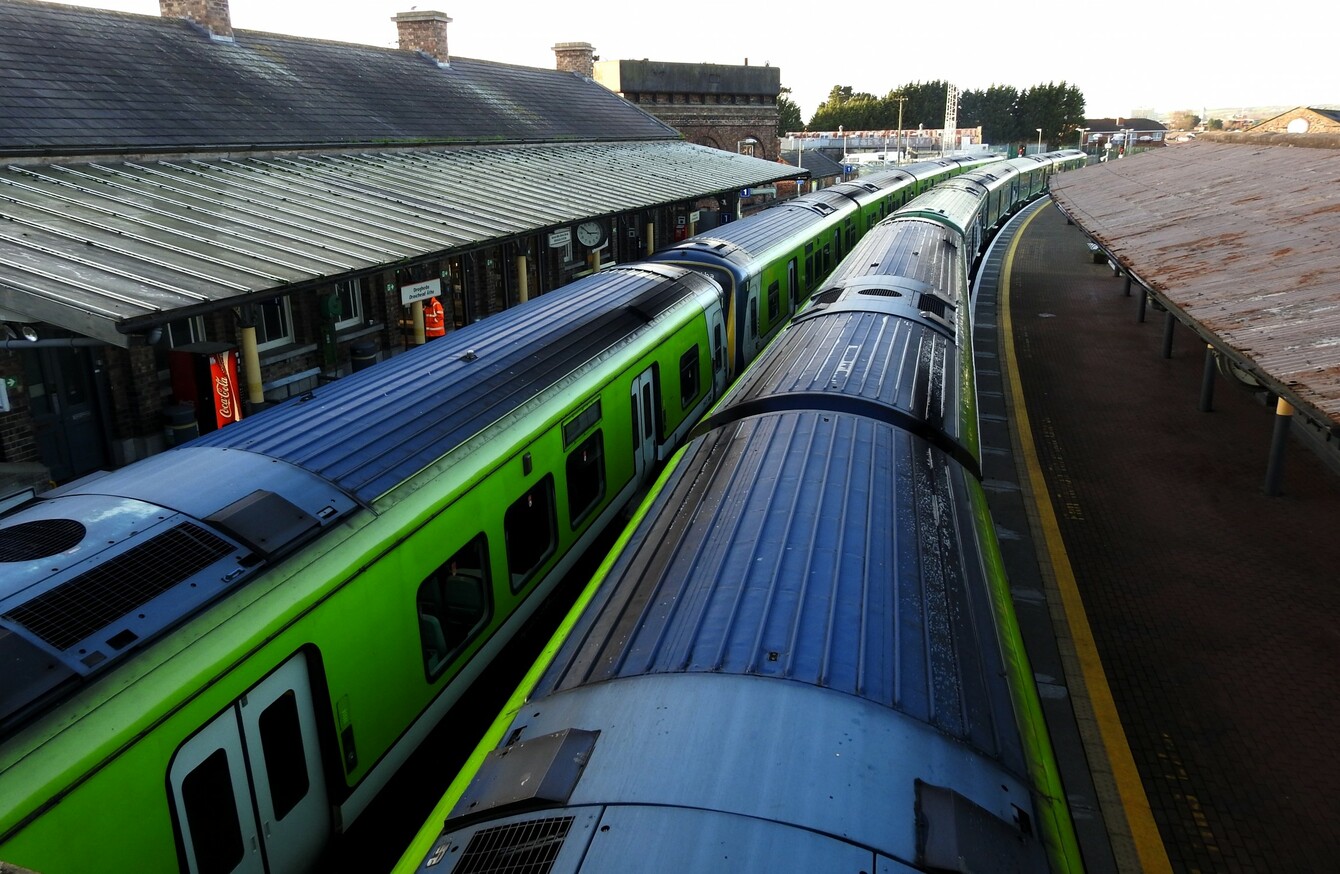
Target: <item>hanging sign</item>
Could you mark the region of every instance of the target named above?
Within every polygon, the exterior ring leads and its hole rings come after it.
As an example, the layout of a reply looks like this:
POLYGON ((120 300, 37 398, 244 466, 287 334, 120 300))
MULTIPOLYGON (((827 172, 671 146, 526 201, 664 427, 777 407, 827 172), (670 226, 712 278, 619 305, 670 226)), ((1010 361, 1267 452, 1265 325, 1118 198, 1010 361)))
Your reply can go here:
POLYGON ((407 306, 417 301, 421 301, 431 297, 441 296, 441 279, 433 279, 427 281, 407 286, 401 286, 400 291, 401 303, 407 306))

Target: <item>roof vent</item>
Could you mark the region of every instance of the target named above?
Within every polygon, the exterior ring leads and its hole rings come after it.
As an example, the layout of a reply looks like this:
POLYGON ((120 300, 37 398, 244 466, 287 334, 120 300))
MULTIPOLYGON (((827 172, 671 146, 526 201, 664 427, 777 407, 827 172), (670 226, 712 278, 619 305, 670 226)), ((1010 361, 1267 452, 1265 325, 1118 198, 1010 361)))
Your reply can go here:
POLYGON ((18 562, 31 561, 55 555, 77 546, 83 539, 86 533, 86 527, 78 521, 66 519, 44 519, 22 523, 0 530, 0 562, 18 562))
POLYGON ((65 650, 102 628, 107 626, 233 551, 227 542, 194 523, 183 523, 54 588, 6 613, 3 617, 23 626, 58 650, 65 650))
POLYGON ((452 874, 549 874, 573 822, 573 817, 565 816, 510 824, 481 830, 472 836, 452 874))
POLYGON ((948 302, 932 294, 921 294, 918 305, 920 311, 926 313, 937 316, 941 319, 947 319, 947 312, 950 306, 948 302))

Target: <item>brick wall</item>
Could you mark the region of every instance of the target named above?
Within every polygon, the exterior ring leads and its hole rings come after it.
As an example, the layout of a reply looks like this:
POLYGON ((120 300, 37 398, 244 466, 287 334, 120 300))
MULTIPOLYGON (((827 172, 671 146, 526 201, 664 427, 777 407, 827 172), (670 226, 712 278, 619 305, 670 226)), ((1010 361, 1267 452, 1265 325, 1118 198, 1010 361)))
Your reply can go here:
POLYGON ((400 50, 422 52, 444 64, 449 62, 447 27, 451 20, 445 13, 431 11, 413 11, 397 14, 393 19, 397 25, 400 50))
POLYGON ((1288 132, 1291 123, 1300 120, 1306 124, 1306 133, 1313 134, 1325 133, 1340 134, 1340 122, 1315 112, 1305 107, 1300 107, 1251 128, 1252 133, 1288 132))
POLYGON ((778 156, 778 142, 776 134, 778 111, 775 104, 751 103, 730 104, 690 102, 681 95, 637 95, 638 106, 680 131, 687 141, 731 152, 742 151, 740 143, 751 138, 757 142, 753 146, 753 156, 767 160, 776 160, 778 156))
POLYGON ((33 423, 30 415, 28 397, 24 387, 23 367, 19 354, 8 351, 0 351, 0 379, 12 381, 12 385, 7 383, 7 392, 11 408, 10 412, 0 414, 0 462, 11 463, 39 461, 33 423))
POLYGON ((233 33, 230 21, 230 12, 227 0, 159 0, 161 17, 190 20, 206 28, 215 36, 232 37, 233 33))

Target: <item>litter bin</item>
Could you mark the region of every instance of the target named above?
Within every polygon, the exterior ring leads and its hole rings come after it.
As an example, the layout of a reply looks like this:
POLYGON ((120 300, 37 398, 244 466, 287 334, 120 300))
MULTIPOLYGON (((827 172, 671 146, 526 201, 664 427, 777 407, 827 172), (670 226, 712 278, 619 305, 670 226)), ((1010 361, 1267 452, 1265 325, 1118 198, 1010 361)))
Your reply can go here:
POLYGON ((167 444, 171 447, 179 446, 199 436, 199 427, 196 416, 196 412, 193 406, 183 404, 167 407, 164 412, 166 421, 165 432, 167 444))
POLYGON ((354 344, 351 348, 351 366, 354 373, 371 366, 377 362, 377 346, 375 342, 365 341, 354 344))

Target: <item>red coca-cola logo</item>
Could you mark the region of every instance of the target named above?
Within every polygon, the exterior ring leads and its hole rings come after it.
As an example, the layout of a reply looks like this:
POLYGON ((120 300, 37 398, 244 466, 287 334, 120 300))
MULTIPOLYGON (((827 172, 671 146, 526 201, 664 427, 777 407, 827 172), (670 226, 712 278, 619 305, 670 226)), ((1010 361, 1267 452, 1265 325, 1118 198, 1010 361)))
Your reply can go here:
POLYGON ((216 406, 216 422, 219 427, 240 420, 241 410, 233 386, 236 378, 235 359, 230 352, 211 356, 211 370, 216 406))

